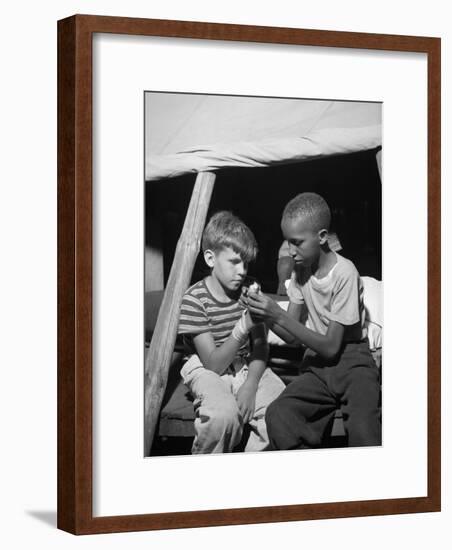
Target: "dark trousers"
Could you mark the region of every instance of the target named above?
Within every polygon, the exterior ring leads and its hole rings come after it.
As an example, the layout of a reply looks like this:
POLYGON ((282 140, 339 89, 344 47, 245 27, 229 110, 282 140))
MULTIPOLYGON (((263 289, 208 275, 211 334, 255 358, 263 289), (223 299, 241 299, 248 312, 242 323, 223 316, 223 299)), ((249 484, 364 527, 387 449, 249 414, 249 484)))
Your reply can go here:
POLYGON ((301 373, 267 409, 266 420, 271 449, 297 449, 321 447, 325 435, 332 425, 336 409, 340 406, 342 410, 344 427, 347 434, 349 446, 381 446, 381 420, 379 372, 374 362, 366 342, 344 344, 337 360, 328 362, 308 349, 301 365, 301 373))

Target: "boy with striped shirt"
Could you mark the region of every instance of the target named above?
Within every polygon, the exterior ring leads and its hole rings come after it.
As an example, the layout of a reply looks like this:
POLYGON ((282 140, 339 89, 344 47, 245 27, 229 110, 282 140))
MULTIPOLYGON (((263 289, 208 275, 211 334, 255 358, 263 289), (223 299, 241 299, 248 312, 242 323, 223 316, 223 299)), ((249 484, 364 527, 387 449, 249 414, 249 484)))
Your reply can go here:
POLYGON ((257 255, 257 246, 254 235, 244 223, 230 212, 222 211, 212 217, 204 230, 202 244, 204 259, 211 271, 209 275, 189 288, 183 297, 178 332, 183 335, 185 344, 190 357, 181 370, 183 380, 195 398, 195 438, 192 449, 193 454, 231 452, 240 442, 245 424, 249 425, 251 431, 244 451, 259 451, 268 448, 268 438, 265 423, 266 408, 284 389, 284 384, 266 365, 268 354, 268 347, 264 325, 254 323, 249 314, 238 301, 249 264, 257 255))

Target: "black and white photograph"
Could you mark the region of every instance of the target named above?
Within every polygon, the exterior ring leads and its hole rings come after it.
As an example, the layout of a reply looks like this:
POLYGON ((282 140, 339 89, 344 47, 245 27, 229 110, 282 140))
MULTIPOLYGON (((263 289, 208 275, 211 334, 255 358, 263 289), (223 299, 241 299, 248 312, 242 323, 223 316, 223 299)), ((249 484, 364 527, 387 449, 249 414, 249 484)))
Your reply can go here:
POLYGON ((144 376, 144 455, 149 457, 182 455, 381 446, 382 442, 382 337, 383 321, 382 240, 382 103, 328 99, 283 98, 196 94, 149 91, 144 93, 144 194, 145 200, 144 299, 145 353, 144 376))

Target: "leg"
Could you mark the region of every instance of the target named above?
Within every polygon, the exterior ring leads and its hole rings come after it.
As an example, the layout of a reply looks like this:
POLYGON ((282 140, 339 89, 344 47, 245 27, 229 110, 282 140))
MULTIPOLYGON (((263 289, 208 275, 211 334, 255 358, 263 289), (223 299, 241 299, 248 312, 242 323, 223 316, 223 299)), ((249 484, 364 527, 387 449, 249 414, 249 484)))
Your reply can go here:
POLYGON ((255 411, 252 419, 249 423, 250 429, 250 434, 245 448, 245 452, 254 452, 266 450, 269 446, 269 441, 265 419, 265 415, 267 408, 282 392, 285 388, 285 385, 279 377, 268 367, 264 372, 259 382, 258 389, 256 393, 256 398, 255 411))
POLYGON ((241 417, 234 397, 227 376, 221 377, 215 373, 204 368, 197 356, 193 356, 182 369, 181 373, 185 383, 195 398, 195 405, 196 417, 194 423, 196 434, 192 449, 192 454, 230 452, 240 442, 243 429, 241 417))
POLYGON ((282 449, 313 448, 321 446, 325 430, 332 421, 336 407, 336 399, 329 390, 325 382, 310 370, 306 370, 299 375, 297 379, 290 383, 279 397, 269 405, 266 415, 267 427, 271 448, 275 450, 282 449))
POLYGON ((351 369, 348 373, 345 390, 343 396, 343 404, 342 408, 345 429, 348 434, 349 446, 377 446, 381 445, 381 410, 379 404, 380 387, 378 371, 376 367, 366 366, 358 366, 351 369))

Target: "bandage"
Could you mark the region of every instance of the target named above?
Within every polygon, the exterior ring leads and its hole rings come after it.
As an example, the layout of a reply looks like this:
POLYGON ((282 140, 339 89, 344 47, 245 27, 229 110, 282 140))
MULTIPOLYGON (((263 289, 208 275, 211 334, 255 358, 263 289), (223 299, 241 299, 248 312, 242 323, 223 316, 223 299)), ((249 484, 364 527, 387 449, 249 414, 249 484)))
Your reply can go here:
POLYGON ((242 344, 247 340, 249 332, 253 325, 253 323, 249 314, 248 311, 244 311, 242 315, 234 327, 232 331, 232 337, 241 344, 242 344))

